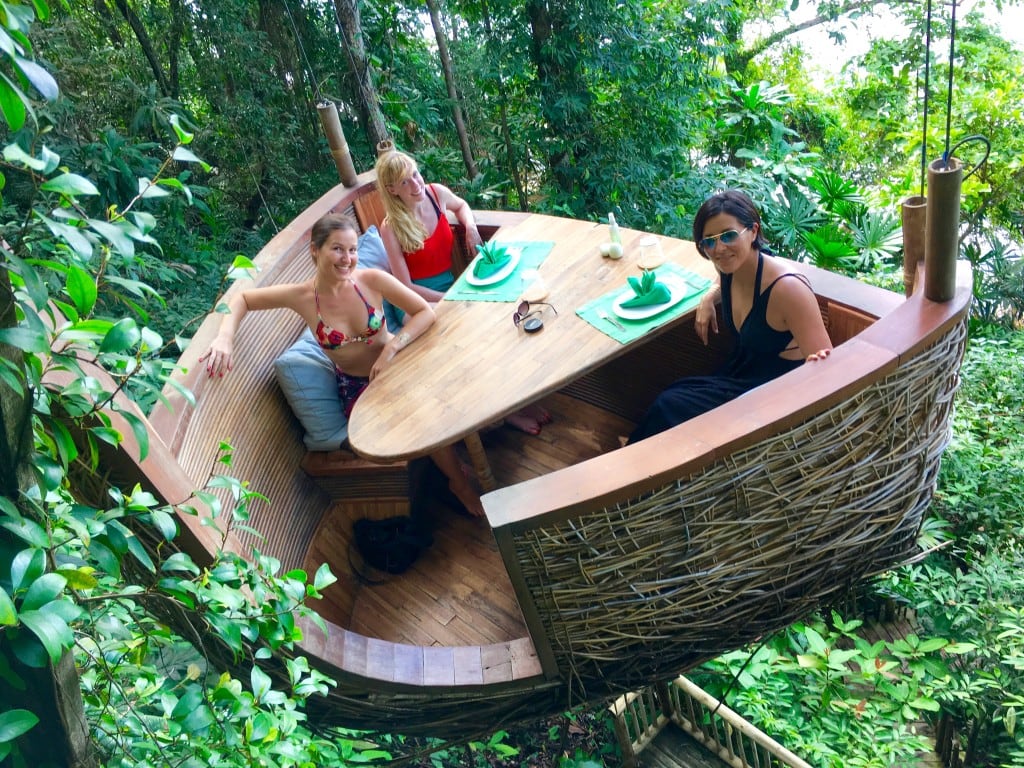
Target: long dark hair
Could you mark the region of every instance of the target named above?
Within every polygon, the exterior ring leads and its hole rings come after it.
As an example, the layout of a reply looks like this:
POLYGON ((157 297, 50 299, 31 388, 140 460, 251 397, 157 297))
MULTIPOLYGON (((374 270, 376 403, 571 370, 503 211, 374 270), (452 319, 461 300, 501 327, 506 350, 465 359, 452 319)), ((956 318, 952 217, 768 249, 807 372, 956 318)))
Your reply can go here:
POLYGON ((760 251, 769 251, 763 232, 760 215, 754 203, 748 195, 738 190, 726 190, 715 194, 704 201, 694 218, 693 229, 693 240, 697 245, 698 252, 705 258, 710 258, 699 244, 704 235, 704 227, 709 219, 721 213, 734 217, 745 227, 752 228, 757 224, 757 234, 753 244, 760 251))

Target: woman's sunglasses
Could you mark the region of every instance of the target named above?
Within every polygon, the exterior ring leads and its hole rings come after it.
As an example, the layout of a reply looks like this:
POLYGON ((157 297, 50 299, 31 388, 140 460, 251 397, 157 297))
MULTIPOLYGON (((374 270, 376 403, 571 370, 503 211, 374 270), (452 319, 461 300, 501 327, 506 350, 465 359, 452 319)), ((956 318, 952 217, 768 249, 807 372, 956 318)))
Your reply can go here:
POLYGON ((518 327, 529 317, 540 314, 541 310, 531 310, 531 306, 545 306, 551 308, 555 315, 557 315, 557 311, 553 305, 545 302, 530 302, 523 300, 518 306, 512 317, 514 325, 518 327))
POLYGON ((697 242, 703 251, 710 251, 714 249, 720 241, 723 245, 729 245, 736 241, 742 234, 751 228, 747 227, 740 231, 732 230, 731 229, 714 236, 705 237, 697 242))

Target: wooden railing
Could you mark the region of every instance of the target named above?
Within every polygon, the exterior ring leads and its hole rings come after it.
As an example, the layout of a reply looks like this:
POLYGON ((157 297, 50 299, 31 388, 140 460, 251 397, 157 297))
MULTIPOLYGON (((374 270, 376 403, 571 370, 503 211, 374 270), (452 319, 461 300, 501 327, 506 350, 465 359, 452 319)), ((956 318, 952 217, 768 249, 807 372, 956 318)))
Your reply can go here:
POLYGON ((638 755, 668 722, 673 722, 724 763, 735 768, 812 768, 809 764, 727 707, 684 676, 680 676, 668 685, 662 684, 620 697, 611 706, 616 732, 623 754, 623 763, 626 768, 636 768, 638 755))

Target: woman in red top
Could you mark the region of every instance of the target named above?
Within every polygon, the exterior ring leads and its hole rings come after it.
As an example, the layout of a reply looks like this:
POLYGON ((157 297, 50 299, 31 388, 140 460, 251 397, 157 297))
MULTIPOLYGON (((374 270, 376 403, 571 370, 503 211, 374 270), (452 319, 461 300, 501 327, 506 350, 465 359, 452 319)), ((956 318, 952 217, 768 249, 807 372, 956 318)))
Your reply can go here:
MULTIPOLYGON (((376 163, 377 186, 387 216, 379 229, 392 273, 402 283, 431 303, 438 302, 455 281, 452 265, 452 248, 454 236, 445 213, 450 210, 465 230, 465 242, 468 253, 473 254, 482 242, 470 205, 444 185, 425 183, 414 159, 403 152, 392 150, 380 155, 376 163)), ((550 422, 551 416, 544 408, 534 405, 509 416, 507 422, 528 434, 539 434, 542 424, 550 422)), ((397 321, 402 322, 401 312, 397 321)))

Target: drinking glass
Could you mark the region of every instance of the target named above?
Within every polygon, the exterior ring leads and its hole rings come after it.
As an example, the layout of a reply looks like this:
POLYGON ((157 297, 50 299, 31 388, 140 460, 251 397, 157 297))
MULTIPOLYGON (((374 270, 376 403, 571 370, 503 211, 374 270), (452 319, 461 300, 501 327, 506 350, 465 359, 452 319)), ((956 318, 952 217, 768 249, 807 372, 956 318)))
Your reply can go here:
POLYGON ((544 281, 538 270, 534 268, 528 268, 521 271, 522 288, 521 291, 521 298, 526 301, 533 302, 539 302, 546 298, 548 294, 548 290, 544 281))
POLYGON ((664 263, 665 259, 660 242, 657 237, 650 235, 646 235, 639 240, 638 247, 638 259, 637 263, 640 269, 645 270, 652 270, 664 263))

